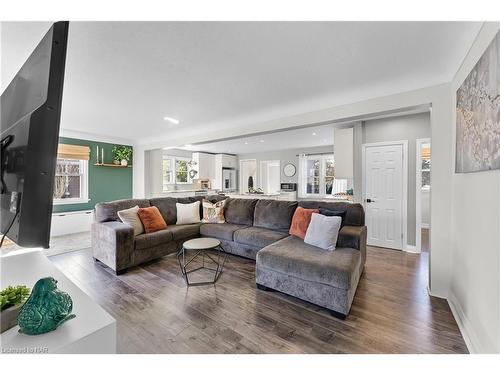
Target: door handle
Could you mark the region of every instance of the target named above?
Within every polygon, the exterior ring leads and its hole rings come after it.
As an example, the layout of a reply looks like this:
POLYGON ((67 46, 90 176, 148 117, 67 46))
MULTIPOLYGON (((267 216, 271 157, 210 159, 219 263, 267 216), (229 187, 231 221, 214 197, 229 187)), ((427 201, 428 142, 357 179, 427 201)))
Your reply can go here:
POLYGON ((372 203, 376 201, 371 200, 373 199, 368 198, 364 200, 368 203, 372 203))

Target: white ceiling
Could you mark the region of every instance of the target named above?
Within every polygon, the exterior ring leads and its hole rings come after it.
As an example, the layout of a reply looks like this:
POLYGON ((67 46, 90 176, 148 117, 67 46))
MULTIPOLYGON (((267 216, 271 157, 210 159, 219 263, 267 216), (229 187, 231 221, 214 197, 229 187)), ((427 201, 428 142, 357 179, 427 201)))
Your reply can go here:
POLYGON ((296 149, 323 146, 333 146, 334 136, 334 125, 323 125, 314 127, 278 132, 249 137, 245 137, 221 141, 202 144, 184 145, 184 147, 175 147, 181 149, 193 151, 202 151, 215 153, 243 154, 264 152, 288 149, 296 149))
MULTIPOLYGON (((237 126, 250 126, 254 123, 379 96, 410 90, 450 81, 479 30, 481 23, 466 22, 174 22, 71 22, 69 39, 61 126, 66 131, 76 131, 131 140, 137 144, 195 135, 237 126), (164 115, 180 119, 180 124, 174 125, 163 120, 164 115)), ((48 28, 48 23, 3 23, 1 38, 2 92, 48 28)))

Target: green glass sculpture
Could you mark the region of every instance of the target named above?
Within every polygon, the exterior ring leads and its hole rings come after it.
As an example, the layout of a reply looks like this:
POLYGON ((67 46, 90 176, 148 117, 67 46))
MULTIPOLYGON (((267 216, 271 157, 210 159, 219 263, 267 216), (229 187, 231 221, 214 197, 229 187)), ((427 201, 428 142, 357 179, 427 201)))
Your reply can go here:
POLYGON ((18 324, 20 328, 19 332, 24 334, 35 335, 46 333, 52 331, 65 322, 75 317, 75 315, 71 314, 73 305, 71 297, 66 293, 57 289, 57 280, 51 277, 46 277, 37 281, 30 296, 21 309, 18 316, 18 324))

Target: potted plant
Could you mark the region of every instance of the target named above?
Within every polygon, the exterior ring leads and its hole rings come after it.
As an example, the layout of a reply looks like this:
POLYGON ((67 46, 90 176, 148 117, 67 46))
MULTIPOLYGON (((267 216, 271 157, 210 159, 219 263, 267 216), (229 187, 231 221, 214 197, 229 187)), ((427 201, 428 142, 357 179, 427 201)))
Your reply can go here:
POLYGON ((116 164, 120 164, 123 166, 127 166, 129 161, 130 161, 132 154, 132 148, 128 146, 120 146, 118 145, 113 147, 112 151, 114 158, 114 163, 116 164))
POLYGON ((1 324, 0 331, 3 332, 13 327, 17 324, 17 317, 20 309, 29 296, 31 290, 24 285, 19 285, 17 286, 9 286, 0 292, 0 312, 1 316, 0 321, 1 324))

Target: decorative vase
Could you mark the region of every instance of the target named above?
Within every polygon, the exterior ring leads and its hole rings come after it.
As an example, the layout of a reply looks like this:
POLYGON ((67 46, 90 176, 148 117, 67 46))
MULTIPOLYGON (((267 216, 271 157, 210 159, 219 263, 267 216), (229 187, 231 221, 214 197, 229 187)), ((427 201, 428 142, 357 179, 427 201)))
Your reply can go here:
POLYGON ((120 161, 119 160, 115 160, 112 162, 116 165, 119 165, 120 163, 120 161))
POLYGON ((17 325, 17 317, 22 305, 16 305, 8 308, 0 312, 0 333, 2 333, 7 330, 17 325))
POLYGON ((121 165, 123 166, 127 166, 128 165, 128 161, 126 159, 122 159, 121 161, 121 165))

